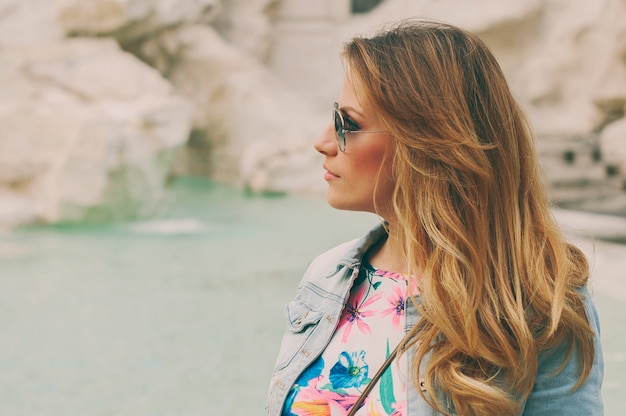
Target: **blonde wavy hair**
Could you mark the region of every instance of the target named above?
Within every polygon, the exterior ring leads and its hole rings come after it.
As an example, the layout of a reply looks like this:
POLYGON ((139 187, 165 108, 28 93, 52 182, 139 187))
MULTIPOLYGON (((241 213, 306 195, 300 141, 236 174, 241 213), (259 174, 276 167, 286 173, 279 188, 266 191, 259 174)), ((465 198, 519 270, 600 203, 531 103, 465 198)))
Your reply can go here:
POLYGON ((423 302, 418 306, 423 316, 413 330, 409 348, 416 350, 412 364, 413 381, 417 386, 420 372, 425 376, 426 389, 439 393, 426 400, 440 412, 447 414, 441 397, 449 398, 457 415, 514 415, 532 389, 537 372, 539 352, 567 341, 570 346, 567 358, 575 351, 580 365, 579 387, 590 372, 594 356, 593 335, 577 288, 586 285, 589 273, 587 261, 581 251, 565 241, 551 213, 536 160, 533 136, 524 115, 513 97, 498 63, 484 43, 475 35, 447 24, 420 20, 406 20, 372 37, 354 37, 345 47, 343 57, 357 86, 359 96, 394 139, 393 171, 396 179, 392 204, 410 272, 424 276, 420 281, 423 302), (431 353, 423 368, 419 368, 426 353, 431 353))

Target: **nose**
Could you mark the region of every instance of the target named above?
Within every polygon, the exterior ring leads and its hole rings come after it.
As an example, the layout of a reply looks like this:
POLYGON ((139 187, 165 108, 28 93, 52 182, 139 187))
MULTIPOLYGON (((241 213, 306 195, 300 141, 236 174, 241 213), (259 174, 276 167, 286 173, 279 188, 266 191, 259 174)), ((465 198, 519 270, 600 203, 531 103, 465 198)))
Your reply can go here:
POLYGON ((314 148, 320 153, 327 156, 332 155, 336 155, 338 151, 337 139, 336 139, 334 130, 332 124, 329 124, 314 141, 314 148))

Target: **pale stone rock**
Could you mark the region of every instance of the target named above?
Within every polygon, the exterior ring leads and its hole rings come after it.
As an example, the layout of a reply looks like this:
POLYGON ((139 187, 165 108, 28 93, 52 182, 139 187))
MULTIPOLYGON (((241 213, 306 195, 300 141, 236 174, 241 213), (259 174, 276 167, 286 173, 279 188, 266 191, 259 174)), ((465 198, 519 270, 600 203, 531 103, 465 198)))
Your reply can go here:
POLYGON ((170 27, 178 26, 182 24, 202 22, 210 23, 219 11, 221 1, 217 0, 91 0, 62 0, 63 4, 60 13, 60 23, 67 33, 85 35, 113 35, 122 43, 131 42, 170 27))
POLYGON ((192 99, 195 111, 194 124, 195 129, 205 130, 210 122, 206 119, 221 118, 221 113, 225 111, 218 108, 206 108, 217 100, 225 99, 224 82, 230 74, 244 70, 249 67, 255 68, 259 66, 253 60, 248 58, 223 40, 215 30, 207 26, 193 25, 167 31, 143 44, 140 53, 144 60, 157 66, 161 72, 166 74, 178 92, 192 99), (217 117, 212 115, 212 111, 218 111, 217 117))
POLYGON ((22 53, 29 61, 27 65, 27 72, 34 78, 46 81, 72 92, 73 94, 86 100, 100 99, 104 97, 121 101, 131 100, 145 93, 151 93, 158 97, 172 93, 171 85, 155 70, 138 61, 136 57, 122 52, 116 42, 112 39, 99 39, 75 38, 53 45, 47 45, 41 48, 33 48, 22 53))
MULTIPOLYGON (((170 31, 153 40, 159 45, 144 44, 144 59, 150 62, 176 62, 165 70, 176 89, 194 104, 194 133, 178 171, 184 173, 205 173, 219 181, 245 185, 254 191, 286 191, 309 186, 297 184, 295 179, 278 181, 280 168, 293 169, 302 152, 311 158, 315 156, 310 144, 322 125, 318 123, 315 114, 308 105, 291 92, 257 61, 242 53, 226 42, 210 27, 195 25, 170 31), (158 53, 164 51, 172 60, 162 59, 158 53)), ((305 171, 302 176, 313 175, 312 171, 305 171)))
POLYGON ((223 37, 227 41, 242 52, 263 62, 267 61, 272 47, 272 17, 274 10, 280 4, 279 0, 229 0, 223 2, 221 13, 214 22, 214 26, 223 37))
MULTIPOLYGON (((385 0, 369 14, 351 15, 350 0, 141 0, 0 0, 0 187, 34 202, 36 217, 48 219, 77 218, 97 206, 111 207, 113 201, 154 200, 179 146, 193 130, 176 168, 179 173, 205 173, 217 180, 244 185, 254 191, 318 191, 326 186, 320 177, 320 158, 311 147, 313 139, 328 123, 330 103, 335 100, 344 78, 339 54, 343 42, 356 35, 367 34, 391 22, 410 16, 447 21, 478 33, 492 49, 539 136, 578 136, 607 129, 609 137, 621 122, 626 100, 626 18, 626 4, 621 0, 529 0, 462 2, 454 0, 385 0), (123 54, 114 40, 63 39, 69 36, 109 36, 157 70, 150 69, 128 54, 123 54), (193 105, 193 111, 177 93, 193 105)), ((143 209, 131 204, 131 212, 143 209)), ((611 149, 611 157, 621 154, 611 149)))
POLYGON ((615 166, 619 171, 622 176, 626 176, 626 118, 622 118, 607 125, 602 132, 600 136, 600 142, 603 158, 607 164, 615 166))
POLYGON ((318 2, 304 2, 297 0, 283 0, 277 10, 274 25, 274 42, 268 65, 295 90, 312 99, 319 109, 333 101, 340 89, 343 76, 339 55, 343 44, 354 36, 370 34, 391 23, 407 17, 428 18, 445 21, 479 32, 498 27, 500 34, 514 27, 520 27, 513 35, 527 33, 519 22, 524 22, 540 12, 543 0, 517 0, 504 3, 496 0, 483 0, 479 6, 474 2, 460 2, 452 0, 430 0, 417 2, 410 0, 386 0, 368 14, 351 16, 349 0, 318 2))
POLYGON ((310 106, 264 71, 258 71, 255 77, 243 73, 228 79, 229 95, 227 119, 232 136, 242 139, 241 144, 231 149, 234 155, 238 155, 239 174, 245 186, 256 192, 313 192, 322 190, 322 160, 313 148, 313 140, 330 122, 330 115, 326 118, 315 114, 310 106))
POLYGON ((325 19, 330 17, 331 4, 337 4, 345 10, 344 17, 348 16, 349 12, 349 0, 320 1, 314 2, 305 2, 297 0, 283 0, 279 2, 277 13, 284 19, 294 20, 325 19))
MULTIPOLYGON (((318 111, 327 110, 339 91, 343 80, 343 72, 339 54, 342 42, 349 37, 345 32, 349 32, 354 36, 354 25, 349 30, 343 25, 350 25, 350 0, 342 0, 307 2, 296 0, 282 0, 275 8, 273 16, 272 49, 266 63, 276 75, 292 89, 310 100, 318 111)), ((356 30, 361 31, 363 26, 356 30)))
POLYGON ((339 57, 341 45, 341 40, 336 24, 329 20, 315 19, 299 21, 279 20, 275 23, 274 32, 276 36, 268 65, 276 75, 292 89, 311 101, 319 111, 330 108, 339 93, 343 79, 343 68, 339 57))
POLYGON ((507 68, 513 88, 519 95, 537 131, 546 134, 589 134, 605 123, 610 115, 603 114, 603 108, 596 103, 626 96, 626 86, 624 80, 624 65, 620 57, 624 48, 623 38, 626 33, 626 8, 614 0, 594 2, 575 1, 563 2, 554 0, 546 3, 542 19, 542 31, 533 46, 518 54, 516 61, 507 68))
POLYGON ((158 197, 175 153, 188 137, 191 121, 191 110, 187 102, 174 94, 170 86, 157 72, 118 48, 114 41, 75 39, 31 48, 17 48, 0 51, 0 62, 11 62, 0 70, 0 168, 0 187, 9 187, 29 199, 37 219, 44 221, 78 220, 89 214, 93 217, 111 215, 136 216, 158 197))
POLYGON ((459 2, 455 0, 425 0, 417 2, 412 0, 386 0, 368 14, 354 16, 343 28, 342 33, 349 38, 354 35, 356 28, 358 32, 364 33, 379 29, 382 25, 405 18, 427 18, 451 23, 475 32, 483 32, 495 26, 505 26, 510 23, 526 19, 528 15, 535 14, 546 1, 540 0, 514 0, 503 2, 496 0, 482 0, 478 2, 459 2))
POLYGON ((117 31, 133 22, 144 20, 149 11, 149 7, 147 4, 123 2, 116 0, 104 0, 76 1, 66 0, 64 3, 60 13, 60 23, 67 33, 85 35, 108 34, 117 31))
POLYGON ((221 0, 0 0, 0 45, 29 45, 59 41, 68 35, 98 36, 113 35, 123 43, 133 41, 169 27, 190 23, 210 23, 220 11, 221 0))
MULTIPOLYGON (((320 155, 315 153, 311 145, 304 145, 300 149, 271 154, 264 158, 255 157, 241 165, 245 168, 243 176, 245 187, 256 193, 270 192, 308 194, 321 194, 328 188, 323 179, 323 159, 320 155)), ((249 146, 246 153, 248 157, 252 156, 257 148, 263 153, 267 153, 267 146, 260 145, 249 146)))
POLYGON ((60 0, 0 0, 0 47, 5 47, 8 45, 31 45, 43 42, 50 42, 59 41, 64 38, 65 33, 58 21, 60 0))
POLYGON ((342 43, 355 35, 371 33, 386 25, 406 17, 428 18, 452 23, 479 34, 491 48, 500 62, 515 94, 527 112, 539 135, 570 134, 589 134, 608 122, 614 115, 605 113, 606 105, 602 104, 626 96, 625 70, 623 56, 626 45, 626 5, 621 0, 602 0, 591 2, 583 0, 518 0, 507 2, 484 0, 477 2, 460 2, 453 0, 430 0, 417 2, 410 0, 386 0, 368 14, 351 16, 335 12, 341 8, 347 10, 345 0, 333 2, 333 8, 320 2, 314 6, 295 0, 284 0, 277 14, 276 37, 270 65, 291 87, 321 104, 332 100, 339 89, 342 77, 337 65, 337 58, 342 43))

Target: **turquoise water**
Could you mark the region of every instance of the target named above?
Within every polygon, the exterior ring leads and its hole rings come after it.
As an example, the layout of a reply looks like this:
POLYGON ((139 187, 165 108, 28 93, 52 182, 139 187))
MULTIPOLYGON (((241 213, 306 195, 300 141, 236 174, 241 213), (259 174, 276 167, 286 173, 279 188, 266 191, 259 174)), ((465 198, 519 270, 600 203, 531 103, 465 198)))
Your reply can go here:
MULTIPOLYGON (((0 236, 0 326, 3 340, 0 344, 0 414, 13 416, 104 415, 198 415, 217 414, 233 416, 265 414, 265 393, 282 330, 282 305, 292 297, 303 270, 314 255, 340 242, 357 236, 377 221, 375 216, 331 210, 321 199, 297 197, 270 198, 248 197, 234 189, 198 180, 180 180, 171 186, 158 219, 127 224, 36 227, 0 236)), ((626 315, 626 300, 613 297, 610 293, 595 293, 603 324, 607 371, 604 389, 608 415, 626 415, 626 338, 622 330, 626 315)))

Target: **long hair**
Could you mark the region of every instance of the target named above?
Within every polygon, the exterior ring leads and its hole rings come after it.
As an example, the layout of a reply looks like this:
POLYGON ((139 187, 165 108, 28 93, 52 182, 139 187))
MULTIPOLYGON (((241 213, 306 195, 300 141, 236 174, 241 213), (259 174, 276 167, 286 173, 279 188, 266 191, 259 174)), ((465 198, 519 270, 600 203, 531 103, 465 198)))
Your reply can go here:
POLYGON ((423 316, 413 329, 410 347, 415 350, 411 374, 416 385, 422 372, 428 391, 439 392, 426 400, 442 413, 447 413, 441 397, 449 398, 457 415, 517 414, 520 402, 529 395, 536 377, 539 352, 565 342, 570 344, 568 356, 575 352, 580 365, 579 387, 588 375, 594 358, 593 334, 577 289, 587 283, 589 266, 581 251, 565 241, 551 213, 535 155, 533 135, 525 117, 510 90, 496 59, 477 36, 447 24, 418 20, 406 20, 370 38, 355 38, 346 45, 343 54, 360 98, 394 139, 393 171, 396 180, 391 204, 411 274, 419 275, 423 302, 418 306, 423 316))

